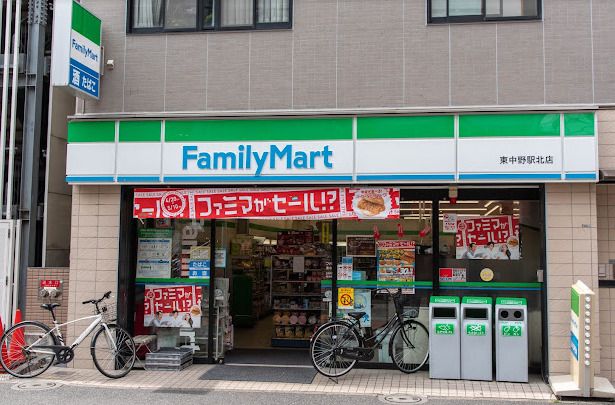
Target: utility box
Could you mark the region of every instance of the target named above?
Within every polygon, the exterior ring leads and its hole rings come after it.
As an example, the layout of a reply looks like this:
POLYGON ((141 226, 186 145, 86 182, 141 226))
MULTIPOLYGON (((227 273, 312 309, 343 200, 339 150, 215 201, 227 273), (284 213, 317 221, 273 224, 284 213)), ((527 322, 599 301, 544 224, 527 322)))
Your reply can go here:
POLYGON ((461 378, 465 380, 478 380, 491 381, 493 377, 492 338, 492 313, 493 301, 491 297, 463 297, 461 304, 461 378))
POLYGON ((527 318, 527 301, 523 298, 497 298, 495 307, 496 315, 496 380, 510 382, 528 382, 528 341, 527 318))
POLYGON ((430 378, 439 379, 461 379, 460 338, 460 301, 459 297, 444 296, 433 296, 430 298, 429 315, 430 328, 429 349, 429 360, 430 378))

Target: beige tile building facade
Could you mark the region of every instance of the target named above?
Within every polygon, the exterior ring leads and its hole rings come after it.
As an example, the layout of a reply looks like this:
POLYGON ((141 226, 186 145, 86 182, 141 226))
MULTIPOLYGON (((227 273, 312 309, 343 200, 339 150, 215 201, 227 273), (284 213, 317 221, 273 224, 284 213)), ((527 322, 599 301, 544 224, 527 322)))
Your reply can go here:
MULTIPOLYGON (((527 113, 551 111, 596 111, 598 126, 598 161, 600 170, 615 170, 615 110, 610 109, 615 101, 615 73, 611 62, 615 56, 615 6, 611 0, 545 0, 541 20, 459 24, 427 24, 426 0, 294 0, 292 29, 264 31, 127 34, 126 0, 82 0, 83 4, 103 19, 105 58, 114 60, 114 70, 106 70, 101 89, 102 100, 78 102, 78 113, 69 118, 75 121, 129 119, 269 117, 284 115, 308 116, 457 113, 527 113)), ((581 279, 599 295, 599 305, 594 305, 594 333, 600 335, 600 345, 594 345, 592 355, 597 373, 614 381, 615 377, 615 317, 611 323, 615 306, 615 289, 600 287, 599 267, 615 259, 615 186, 594 182, 544 183, 547 300, 542 315, 547 319, 548 375, 569 373, 570 309, 570 285, 581 279)), ((118 291, 119 246, 125 224, 120 223, 121 185, 73 184, 72 191, 70 262, 69 319, 89 314, 89 308, 80 302, 108 291, 118 291)), ((74 367, 93 367, 87 347, 77 351, 74 367)), ((69 340, 77 334, 79 325, 68 327, 69 340)))

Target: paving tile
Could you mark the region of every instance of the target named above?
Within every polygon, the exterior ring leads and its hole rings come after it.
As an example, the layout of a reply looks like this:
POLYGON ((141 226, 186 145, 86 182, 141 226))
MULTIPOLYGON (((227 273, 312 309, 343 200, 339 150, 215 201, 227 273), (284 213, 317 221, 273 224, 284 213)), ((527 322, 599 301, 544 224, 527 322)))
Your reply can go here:
POLYGON ((309 384, 294 384, 247 381, 216 381, 199 380, 199 377, 213 366, 209 365, 195 365, 182 373, 152 372, 136 370, 122 380, 109 380, 102 376, 95 370, 70 369, 74 374, 66 375, 67 368, 53 367, 43 378, 57 380, 69 385, 156 389, 170 387, 186 387, 208 389, 252 391, 368 394, 410 393, 425 396, 463 398, 502 398, 519 400, 530 399, 548 400, 554 398, 548 386, 537 379, 532 379, 529 384, 465 381, 452 381, 430 380, 427 373, 423 372, 411 375, 399 375, 396 371, 382 370, 357 370, 339 380, 338 384, 319 375, 309 384))

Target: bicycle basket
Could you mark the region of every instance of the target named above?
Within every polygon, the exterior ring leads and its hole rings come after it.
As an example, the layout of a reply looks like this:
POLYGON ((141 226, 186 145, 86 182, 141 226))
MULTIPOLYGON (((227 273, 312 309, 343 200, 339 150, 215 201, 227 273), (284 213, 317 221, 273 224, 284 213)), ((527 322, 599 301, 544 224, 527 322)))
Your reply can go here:
POLYGON ((419 315, 419 310, 420 306, 419 301, 415 296, 407 294, 402 294, 401 296, 397 296, 393 298, 395 309, 398 314, 402 314, 406 318, 417 318, 419 315))
POLYGON ((117 304, 114 302, 104 302, 99 305, 100 311, 100 315, 101 313, 103 317, 103 321, 107 323, 114 322, 117 320, 117 304))

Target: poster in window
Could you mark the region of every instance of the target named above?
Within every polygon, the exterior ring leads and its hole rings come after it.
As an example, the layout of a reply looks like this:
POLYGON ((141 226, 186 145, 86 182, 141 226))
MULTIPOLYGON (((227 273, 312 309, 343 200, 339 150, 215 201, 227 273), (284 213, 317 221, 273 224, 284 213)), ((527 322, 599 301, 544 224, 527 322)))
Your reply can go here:
POLYGON ((376 257, 376 241, 373 236, 353 235, 349 235, 346 238, 347 247, 346 245, 346 255, 350 257, 376 257))
POLYGON ((172 328, 200 328, 202 311, 201 309, 202 289, 200 286, 190 285, 145 285, 144 298, 144 327, 172 328))
POLYGON ((353 280, 353 258, 346 256, 342 257, 342 261, 337 266, 337 276, 338 280, 353 280))
POLYGON ((371 305, 371 294, 370 290, 364 290, 354 289, 354 308, 350 309, 338 309, 338 316, 343 317, 349 312, 366 312, 360 319, 360 327, 371 327, 372 325, 371 318, 372 314, 371 305))
POLYGON ((388 281, 414 283, 415 279, 415 255, 416 245, 414 241, 404 240, 386 240, 377 242, 378 250, 378 281, 388 281))
POLYGON ((226 266, 226 260, 227 252, 225 248, 216 248, 215 251, 215 264, 216 268, 225 268, 226 266))
POLYGON ((521 258, 520 246, 519 225, 518 219, 510 215, 504 215, 459 219, 457 223, 456 246, 456 259, 518 260, 521 258))
POLYGON ((172 246, 173 229, 140 229, 138 232, 138 244, 137 261, 136 278, 171 278, 171 272, 172 246))
POLYGON ((457 214, 451 213, 444 213, 443 216, 443 233, 449 233, 456 234, 457 232, 457 222, 458 218, 457 214))
POLYGON ((467 272, 465 268, 439 268, 439 282, 467 282, 467 272))

